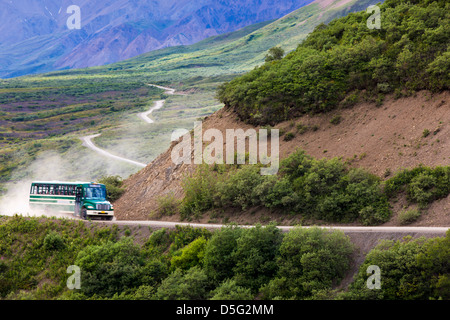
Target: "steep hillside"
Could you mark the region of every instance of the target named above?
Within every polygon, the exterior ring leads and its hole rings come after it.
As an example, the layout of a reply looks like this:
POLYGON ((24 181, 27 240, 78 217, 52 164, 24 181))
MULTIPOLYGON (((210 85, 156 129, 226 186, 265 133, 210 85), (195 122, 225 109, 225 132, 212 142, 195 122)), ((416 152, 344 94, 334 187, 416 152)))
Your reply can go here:
POLYGON ((435 92, 450 89, 450 34, 449 30, 450 18, 447 13, 449 6, 448 2, 428 0, 429 1, 387 1, 380 5, 381 29, 370 29, 366 24, 371 15, 365 11, 350 14, 342 18, 336 19, 326 25, 319 25, 298 48, 283 59, 268 63, 222 86, 219 91, 219 99, 227 106, 233 107, 241 118, 255 124, 273 124, 309 112, 327 112, 339 104, 350 105, 359 99, 367 97, 381 100, 386 93, 405 94, 420 90, 429 90, 435 92))
POLYGON ((176 199, 182 199, 180 216, 172 215, 172 219, 232 219, 240 222, 281 218, 286 223, 315 223, 324 218, 325 222, 409 224, 447 225, 450 187, 448 126, 449 122, 448 101, 448 50, 449 36, 446 27, 445 1, 430 1, 424 2, 402 2, 386 1, 382 6, 382 23, 389 32, 366 28, 367 12, 358 12, 317 27, 297 49, 278 61, 269 62, 221 86, 217 95, 226 107, 207 119, 202 128, 220 129, 225 137, 225 129, 250 128, 269 124, 281 129, 280 159, 291 158, 293 169, 284 166, 284 173, 273 179, 260 179, 250 170, 216 167, 199 171, 183 186, 182 180, 195 170, 193 166, 173 166, 170 149, 149 166, 126 181, 127 191, 116 206, 119 219, 145 219, 165 212, 176 213, 176 199), (315 159, 339 157, 337 161, 317 161, 295 155, 299 147, 315 159), (385 184, 376 181, 389 178, 385 184), (429 16, 439 17, 430 22, 429 16), (355 172, 355 167, 365 168, 355 172), (378 180, 369 173, 378 175, 378 180))
MULTIPOLYGON (((387 97, 383 105, 377 108, 374 102, 360 103, 350 109, 343 109, 324 115, 304 116, 280 123, 275 127, 286 133, 292 132, 295 136, 290 142, 280 137, 280 159, 284 159, 298 148, 317 158, 329 158, 340 157, 352 167, 362 167, 384 179, 391 177, 403 168, 413 168, 421 164, 432 167, 450 164, 450 95, 449 91, 434 95, 424 91, 419 93, 414 97, 408 97, 397 99, 393 96, 387 97), (341 122, 336 125, 329 122, 339 114, 341 122), (427 137, 423 136, 427 129, 431 133, 427 137)), ((174 165, 171 159, 171 153, 177 142, 145 168, 125 181, 126 192, 115 204, 117 220, 141 220, 154 219, 175 220, 180 219, 179 215, 159 217, 158 212, 158 199, 171 194, 180 200, 184 195, 182 184, 184 177, 193 173, 196 166, 183 164, 178 166, 174 165)), ((222 109, 204 120, 202 124, 203 132, 211 128, 222 130, 224 137, 226 129, 260 129, 239 120, 236 113, 229 109, 222 109)), ((221 217, 240 223, 257 222, 278 219, 285 225, 301 221, 279 213, 263 210, 255 213, 253 209, 246 212, 232 210, 221 217)), ((448 197, 433 204, 415 225, 445 226, 450 224, 450 198, 448 197)), ((392 202, 394 215, 388 225, 396 224, 396 216, 407 203, 402 198, 392 202)), ((209 214, 205 214, 199 221, 207 222, 213 219, 209 214)))
MULTIPOLYGON (((197 118, 213 112, 222 106, 213 97, 219 84, 262 64, 269 48, 280 45, 287 50, 296 47, 301 40, 320 23, 375 2, 375 0, 329 1, 316 1, 276 21, 263 22, 245 27, 237 31, 212 37, 189 46, 177 46, 154 51, 122 62, 100 67, 61 71, 4 80, 0 80, 0 157, 2 161, 0 168, 0 183, 17 180, 25 176, 31 163, 42 157, 43 151, 51 151, 72 162, 67 168, 72 173, 73 164, 86 157, 92 157, 97 165, 82 173, 91 179, 96 179, 105 174, 119 174, 125 177, 135 172, 136 168, 117 164, 83 149, 78 137, 102 131, 102 136, 95 140, 100 146, 118 155, 142 162, 149 162, 169 146, 172 128, 188 126, 197 118), (154 114, 158 121, 150 127, 139 123, 135 113, 146 111, 154 99, 160 99, 159 94, 149 89, 148 83, 166 84, 189 94, 185 100, 177 96, 168 98, 164 108, 154 114)), ((38 44, 47 45, 38 37, 33 37, 38 44)), ((25 62, 34 59, 31 54, 25 62)), ((39 57, 40 66, 45 61, 39 57)), ((47 6, 50 11, 54 10, 53 6, 47 6)))

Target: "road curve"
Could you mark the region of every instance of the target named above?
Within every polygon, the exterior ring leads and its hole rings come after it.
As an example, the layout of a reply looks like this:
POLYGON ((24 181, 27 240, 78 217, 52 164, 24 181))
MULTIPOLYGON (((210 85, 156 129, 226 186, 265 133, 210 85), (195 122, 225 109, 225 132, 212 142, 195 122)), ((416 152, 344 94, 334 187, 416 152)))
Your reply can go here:
POLYGON ((155 110, 162 108, 164 104, 165 100, 159 100, 154 103, 154 105, 148 111, 144 112, 138 114, 138 117, 142 119, 144 121, 151 124, 151 123, 155 123, 154 122, 151 118, 147 117, 155 110))
POLYGON ((112 154, 96 146, 92 141, 93 138, 100 136, 100 134, 96 134, 94 135, 86 136, 81 138, 82 142, 83 140, 83 145, 102 155, 107 157, 113 159, 129 163, 143 168, 147 166, 147 164, 142 163, 125 158, 115 155, 112 154))
POLYGON ((170 95, 174 95, 175 93, 175 89, 171 88, 158 85, 154 84, 147 84, 150 86, 157 87, 157 88, 165 90, 165 93, 170 95))
MULTIPOLYGON (((93 134, 95 135, 86 136, 81 138, 84 146, 100 154, 109 158, 129 163, 143 168, 147 166, 147 164, 142 163, 132 160, 118 156, 112 154, 98 147, 93 143, 92 139, 101 135, 102 134, 93 134)), ((144 121, 150 124, 154 122, 149 116, 153 111, 162 108, 166 100, 157 100, 154 104, 148 111, 144 112, 138 114, 138 117, 144 121)), ((170 88, 157 85, 153 84, 148 84, 149 86, 153 86, 165 90, 165 93, 171 95, 175 94, 175 89, 170 88)))

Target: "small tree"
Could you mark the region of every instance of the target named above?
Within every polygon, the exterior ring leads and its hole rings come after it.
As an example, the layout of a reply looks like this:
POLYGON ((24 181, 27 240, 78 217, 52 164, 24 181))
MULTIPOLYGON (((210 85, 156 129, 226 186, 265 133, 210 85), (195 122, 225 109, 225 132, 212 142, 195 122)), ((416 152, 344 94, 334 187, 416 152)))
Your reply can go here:
POLYGON ((269 49, 268 53, 265 57, 265 62, 269 62, 282 59, 285 53, 285 52, 282 48, 278 47, 273 47, 269 49))
POLYGON ((123 182, 122 178, 119 176, 103 176, 99 181, 99 183, 104 184, 106 188, 107 192, 107 197, 109 201, 113 202, 120 198, 120 196, 124 193, 125 189, 123 187, 122 189, 123 182))

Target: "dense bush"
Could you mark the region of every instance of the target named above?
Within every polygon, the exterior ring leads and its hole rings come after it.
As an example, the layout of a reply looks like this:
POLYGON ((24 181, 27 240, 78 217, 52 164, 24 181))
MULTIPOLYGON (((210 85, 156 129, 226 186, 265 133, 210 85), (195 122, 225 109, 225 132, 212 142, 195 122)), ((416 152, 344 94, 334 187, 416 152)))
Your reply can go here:
POLYGON ((448 31, 449 17, 446 13, 450 8, 450 3, 441 0, 417 1, 397 1, 391 0, 380 4, 382 29, 369 29, 366 24, 370 14, 364 11, 350 14, 346 16, 332 21, 327 25, 321 24, 292 52, 282 59, 268 62, 256 69, 221 86, 218 91, 218 97, 226 106, 234 109, 241 118, 255 124, 271 124, 291 118, 306 112, 324 112, 332 109, 341 103, 348 104, 348 100, 355 100, 358 92, 365 91, 367 95, 381 102, 385 93, 406 91, 410 92, 424 89, 435 91, 448 89, 450 82, 449 46, 450 36, 448 31))
POLYGON ((217 184, 214 196, 216 206, 218 205, 222 207, 238 207, 244 210, 250 207, 260 205, 261 201, 256 189, 266 178, 260 174, 260 167, 248 165, 236 170, 230 171, 227 175, 225 179, 220 180, 217 184))
POLYGON ((331 288, 333 284, 337 284, 343 277, 350 265, 353 246, 348 237, 338 230, 332 232, 317 228, 306 229, 302 228, 295 228, 284 236, 283 240, 279 249, 280 253, 277 259, 278 271, 277 276, 262 288, 264 298, 269 299, 279 298, 284 299, 300 299, 312 296, 316 292, 324 289, 331 288))
POLYGON ((250 289, 242 287, 237 285, 235 280, 228 279, 224 281, 221 285, 211 292, 212 295, 211 300, 253 300, 253 295, 250 289))
POLYGON ((385 182, 385 191, 388 196, 392 197, 401 192, 406 192, 407 197, 410 202, 417 203, 423 207, 435 200, 447 197, 450 193, 450 166, 433 168, 421 166, 411 169, 404 169, 385 182))
POLYGON ((52 231, 51 231, 45 236, 44 241, 44 246, 43 244, 44 249, 49 250, 61 250, 65 248, 65 244, 64 240, 59 233, 52 231))
POLYGON ((194 175, 186 177, 183 183, 183 187, 185 194, 181 204, 181 217, 186 218, 192 215, 197 215, 213 207, 214 203, 213 193, 216 187, 217 180, 216 179, 216 175, 208 165, 200 165, 194 175))
POLYGON ((419 210, 417 209, 411 209, 409 210, 401 211, 398 216, 398 220, 401 225, 406 225, 411 223, 415 221, 419 218, 421 214, 419 210))
POLYGON ((237 244, 237 239, 241 236, 242 230, 241 228, 229 227, 221 228, 220 232, 215 232, 207 244, 204 257, 204 267, 208 276, 216 282, 217 284, 228 278, 231 278, 234 274, 233 268, 235 264, 235 258, 234 254, 237 244))
POLYGON ((426 240, 422 238, 417 240, 407 239, 403 241, 384 241, 369 252, 348 292, 341 295, 347 299, 386 299, 390 300, 431 299, 450 299, 450 283, 449 279, 450 269, 450 231, 445 237, 426 240), (377 290, 367 289, 367 269, 371 264, 379 267, 381 271, 381 288, 377 290))
POLYGON ((236 248, 233 254, 235 265, 233 269, 234 275, 237 285, 252 289, 255 292, 265 283, 269 281, 275 274, 278 268, 275 258, 278 256, 278 252, 282 239, 281 231, 273 225, 265 227, 258 226, 245 230, 236 242, 236 248))
POLYGON ((209 291, 209 281, 204 271, 200 267, 196 266, 185 272, 180 269, 177 269, 166 278, 162 282, 153 298, 160 300, 205 300, 209 291))
POLYGON ((450 251, 450 232, 443 238, 411 240, 407 239, 401 242, 385 241, 369 253, 349 291, 336 289, 344 275, 348 275, 353 249, 348 238, 342 232, 322 229, 297 227, 285 234, 273 225, 265 227, 243 228, 232 226, 225 227, 212 233, 203 229, 184 227, 171 230, 162 229, 153 232, 147 241, 142 245, 130 237, 118 237, 117 227, 98 228, 93 224, 77 223, 72 221, 14 217, 0 218, 0 294, 3 299, 122 299, 144 300, 153 299, 231 299, 236 300, 257 299, 319 299, 323 298, 360 299, 376 298, 395 299, 450 299, 449 267, 450 251), (368 265, 378 265, 382 271, 382 290, 366 290, 366 270, 368 265), (81 268, 81 290, 69 290, 66 286, 68 266, 75 264, 81 268), (44 250, 44 239, 53 238, 57 233, 64 239, 65 247, 58 250, 44 250))
POLYGON ((364 224, 379 224, 388 220, 391 214, 387 197, 383 192, 380 179, 362 169, 347 168, 341 160, 337 159, 325 160, 317 160, 307 155, 302 150, 298 150, 280 162, 280 175, 262 176, 258 165, 246 165, 221 172, 216 172, 203 166, 191 177, 187 186, 187 197, 183 199, 184 212, 192 212, 191 208, 196 208, 196 212, 200 213, 215 208, 225 208, 232 207, 244 210, 252 207, 263 206, 273 209, 280 209, 287 213, 298 214, 300 213, 306 217, 328 221, 349 222, 358 220, 364 224), (203 204, 201 199, 208 199, 208 205, 203 204))
POLYGON ((90 246, 80 251, 74 264, 80 267, 82 271, 82 283, 81 292, 87 296, 100 295, 98 296, 112 297, 115 293, 125 291, 131 288, 138 287, 143 284, 142 281, 145 262, 138 246, 134 245, 130 238, 124 238, 120 241, 115 243, 109 242, 102 245, 96 245, 90 246))
POLYGON ((183 270, 187 270, 195 266, 203 266, 203 258, 205 253, 205 249, 207 241, 204 237, 200 237, 193 241, 189 244, 183 248, 179 250, 179 254, 175 253, 173 258, 171 260, 171 268, 174 270, 178 268, 183 270))
POLYGON ((107 197, 109 201, 113 202, 120 198, 120 196, 124 193, 125 189, 123 187, 122 189, 123 183, 123 179, 119 176, 106 176, 101 178, 98 182, 105 185, 107 193, 107 197))

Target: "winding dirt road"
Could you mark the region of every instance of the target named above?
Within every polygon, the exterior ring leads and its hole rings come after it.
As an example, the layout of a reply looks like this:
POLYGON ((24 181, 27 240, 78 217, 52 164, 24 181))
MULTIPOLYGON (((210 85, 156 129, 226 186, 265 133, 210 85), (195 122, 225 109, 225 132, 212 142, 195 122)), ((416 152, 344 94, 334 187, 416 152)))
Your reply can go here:
POLYGON ((102 155, 107 157, 113 159, 133 164, 134 165, 144 168, 147 164, 142 163, 132 160, 115 155, 112 154, 96 146, 92 141, 93 138, 100 136, 100 134, 96 134, 94 135, 86 136, 81 138, 82 142, 83 140, 83 145, 102 155))
MULTIPOLYGON (((112 154, 109 152, 96 146, 92 140, 93 139, 100 136, 102 134, 95 134, 93 135, 85 136, 80 138, 83 142, 83 146, 87 147, 101 155, 112 159, 129 163, 143 168, 147 166, 147 164, 142 163, 129 159, 112 154)), ((138 114, 138 117, 144 121, 150 124, 154 122, 149 116, 153 111, 162 108, 166 100, 157 100, 154 104, 148 111, 144 112, 138 114)), ((175 89, 170 88, 157 85, 153 84, 148 84, 149 86, 153 86, 165 90, 165 93, 171 95, 175 94, 175 89)))
POLYGON ((155 110, 162 108, 164 104, 165 100, 159 100, 155 102, 154 106, 149 109, 148 111, 144 112, 138 114, 138 117, 142 119, 144 121, 151 124, 155 122, 150 118, 148 116, 155 110))

